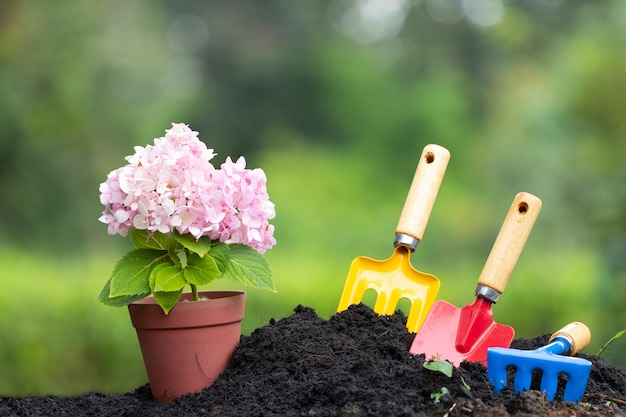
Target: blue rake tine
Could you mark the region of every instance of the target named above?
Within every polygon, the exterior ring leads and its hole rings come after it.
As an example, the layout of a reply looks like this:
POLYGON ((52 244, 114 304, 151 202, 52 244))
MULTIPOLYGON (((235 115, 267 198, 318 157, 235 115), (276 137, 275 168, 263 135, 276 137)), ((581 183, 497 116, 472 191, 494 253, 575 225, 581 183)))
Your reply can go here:
POLYGON ((488 378, 493 388, 494 392, 499 393, 507 384, 507 369, 510 365, 515 368, 514 391, 519 393, 529 390, 531 383, 533 370, 540 370, 542 374, 540 387, 541 391, 545 392, 549 400, 553 401, 557 392, 559 375, 566 374, 567 380, 563 395, 563 401, 571 401, 578 402, 584 394, 591 367, 591 362, 581 358, 562 356, 576 351, 576 341, 571 339, 567 334, 551 338, 549 345, 533 350, 524 350, 501 348, 488 348, 487 355, 488 378))

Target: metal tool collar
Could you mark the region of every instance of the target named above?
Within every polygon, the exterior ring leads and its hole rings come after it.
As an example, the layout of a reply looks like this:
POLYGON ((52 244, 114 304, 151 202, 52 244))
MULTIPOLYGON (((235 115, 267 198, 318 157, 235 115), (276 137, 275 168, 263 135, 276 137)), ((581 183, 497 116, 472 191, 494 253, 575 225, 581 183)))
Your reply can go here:
POLYGON ((480 296, 490 301, 495 304, 498 300, 501 294, 501 293, 489 287, 482 285, 478 284, 476 288, 475 292, 477 296, 480 296))
POLYGON ((412 252, 414 252, 419 243, 419 240, 411 236, 400 233, 395 234, 394 247, 403 246, 407 248, 412 252))

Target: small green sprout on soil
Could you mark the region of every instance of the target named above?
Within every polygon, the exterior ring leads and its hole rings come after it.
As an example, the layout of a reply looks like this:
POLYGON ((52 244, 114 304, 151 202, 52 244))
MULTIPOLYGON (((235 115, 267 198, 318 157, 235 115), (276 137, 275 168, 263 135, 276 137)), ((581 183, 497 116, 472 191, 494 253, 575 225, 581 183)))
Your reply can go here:
POLYGON ((448 388, 444 387, 442 387, 440 392, 430 394, 430 398, 433 399, 435 404, 439 403, 440 401, 441 396, 445 395, 446 394, 450 394, 448 388))
MULTIPOLYGON (((439 372, 445 375, 450 378, 452 377, 454 367, 452 363, 451 363, 446 360, 435 360, 435 357, 432 357, 431 360, 424 362, 423 367, 431 371, 439 372)), ((441 396, 445 395, 450 393, 448 388, 442 387, 440 392, 430 394, 430 398, 433 399, 435 404, 439 403, 441 396)), ((471 388, 465 381, 461 376, 461 381, 466 390, 470 390, 471 388)))
POLYGON ((623 336, 626 331, 626 330, 622 330, 617 333, 602 346, 599 350, 596 356, 601 356, 608 347, 615 341, 623 336))

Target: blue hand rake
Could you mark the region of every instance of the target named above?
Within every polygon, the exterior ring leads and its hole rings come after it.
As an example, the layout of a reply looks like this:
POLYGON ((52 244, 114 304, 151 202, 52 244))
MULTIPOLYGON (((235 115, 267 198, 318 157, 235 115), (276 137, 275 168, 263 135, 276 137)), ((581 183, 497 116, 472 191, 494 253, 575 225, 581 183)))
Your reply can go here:
POLYGON ((581 358, 562 356, 567 355, 571 356, 587 346, 591 338, 591 334, 587 326, 579 322, 574 322, 567 325, 552 335, 547 345, 534 350, 523 350, 503 348, 488 348, 487 355, 488 378, 495 392, 499 393, 507 384, 507 369, 511 366, 515 368, 514 391, 520 393, 530 389, 534 370, 541 370, 541 377, 540 390, 545 392, 549 400, 553 401, 558 389, 559 375, 565 374, 567 378, 562 400, 578 402, 581 398, 585 391, 591 367, 591 362, 581 358))

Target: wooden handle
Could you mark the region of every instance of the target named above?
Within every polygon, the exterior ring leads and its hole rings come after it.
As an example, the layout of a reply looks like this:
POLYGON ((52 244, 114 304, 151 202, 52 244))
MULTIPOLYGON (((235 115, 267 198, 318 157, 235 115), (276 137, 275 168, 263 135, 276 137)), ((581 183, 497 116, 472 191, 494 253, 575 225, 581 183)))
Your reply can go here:
POLYGON ((508 283, 511 274, 517 262, 541 208, 542 204, 541 200, 532 194, 521 192, 516 195, 506 217, 479 278, 478 284, 488 287, 502 294, 508 283))
POLYGON ((588 327, 584 324, 580 322, 573 322, 568 324, 556 332, 550 337, 549 342, 552 342, 555 338, 564 336, 572 342, 571 350, 568 355, 572 356, 586 347, 590 343, 591 337, 591 333, 588 327))
POLYGON ((396 234, 404 234, 421 241, 440 186, 450 157, 449 151, 439 145, 429 144, 424 148, 419 162, 405 203, 396 229, 396 234))

